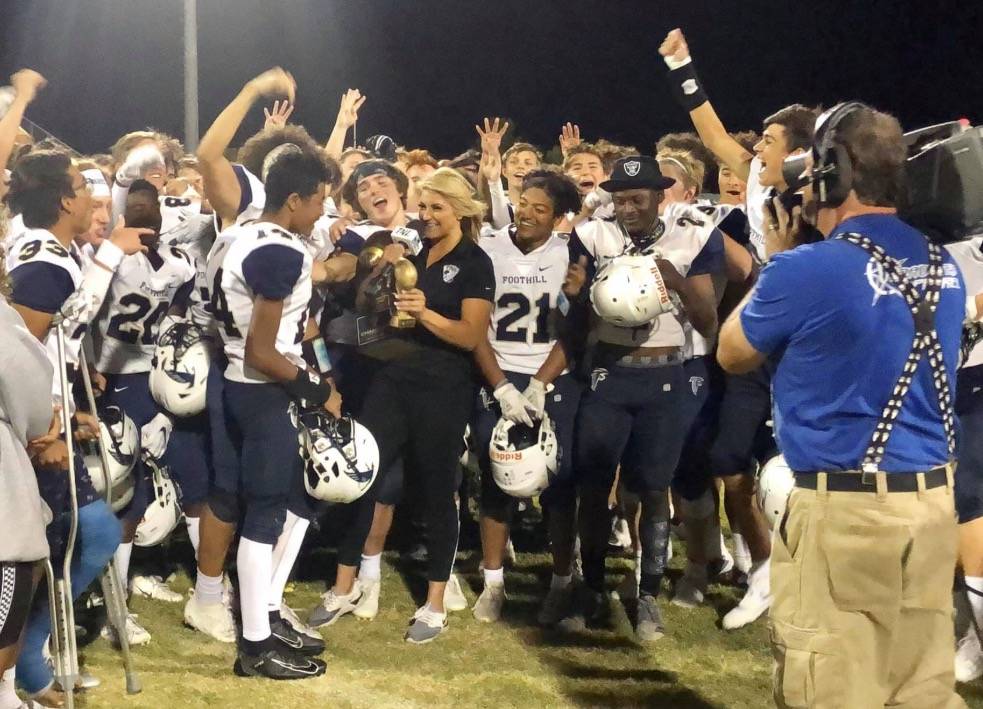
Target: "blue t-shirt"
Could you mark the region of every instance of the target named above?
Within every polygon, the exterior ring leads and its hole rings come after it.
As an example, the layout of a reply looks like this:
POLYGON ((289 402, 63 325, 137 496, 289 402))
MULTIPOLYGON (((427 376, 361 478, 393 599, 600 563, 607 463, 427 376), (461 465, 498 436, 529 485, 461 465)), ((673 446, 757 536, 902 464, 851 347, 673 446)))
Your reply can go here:
MULTIPOLYGON (((880 415, 900 375, 914 339, 914 323, 908 307, 877 264, 858 247, 831 237, 848 231, 865 235, 896 259, 919 290, 924 290, 928 259, 927 242, 919 232, 892 215, 865 215, 842 222, 828 240, 776 255, 763 270, 753 296, 740 317, 744 332, 753 348, 778 360, 772 383, 774 429, 779 447, 793 471, 858 470, 880 415)), ((887 444, 880 470, 895 472, 923 470, 946 462, 949 458, 938 400, 927 358, 924 354, 887 444)), ((952 257, 943 249, 944 277, 941 298, 935 321, 953 394, 965 303, 964 281, 952 257)))

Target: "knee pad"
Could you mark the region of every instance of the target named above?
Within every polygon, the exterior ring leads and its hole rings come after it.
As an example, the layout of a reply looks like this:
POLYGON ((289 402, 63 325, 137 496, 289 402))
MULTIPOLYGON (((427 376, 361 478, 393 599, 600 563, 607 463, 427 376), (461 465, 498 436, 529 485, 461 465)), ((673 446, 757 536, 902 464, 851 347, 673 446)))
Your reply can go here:
POLYGON ((229 524, 237 524, 240 516, 240 507, 238 495, 219 488, 213 488, 208 497, 208 506, 215 517, 222 522, 229 524))
POLYGON ((688 500, 684 498, 680 498, 680 509, 684 519, 688 519, 703 520, 712 517, 715 510, 713 497, 711 491, 706 491, 700 497, 695 500, 688 500))

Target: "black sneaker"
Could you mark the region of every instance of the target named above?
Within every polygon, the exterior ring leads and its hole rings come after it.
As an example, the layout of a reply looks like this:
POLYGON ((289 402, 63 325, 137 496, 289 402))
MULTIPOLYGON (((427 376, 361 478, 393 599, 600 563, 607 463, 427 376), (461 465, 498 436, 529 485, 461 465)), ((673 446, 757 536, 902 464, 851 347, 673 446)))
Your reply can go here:
POLYGON ((309 657, 319 655, 325 651, 325 641, 319 637, 315 638, 303 633, 298 632, 289 622, 281 618, 270 622, 272 637, 285 652, 309 657))
POLYGON ((233 668, 236 675, 242 677, 262 677, 279 680, 290 680, 314 678, 323 675, 326 669, 326 663, 320 659, 304 657, 294 653, 289 653, 276 649, 266 651, 258 655, 249 655, 241 651, 238 654, 233 668))
POLYGON ((557 628, 564 632, 571 633, 581 632, 589 628, 599 628, 608 626, 611 612, 610 604, 606 594, 593 591, 585 586, 580 586, 575 590, 572 604, 567 615, 557 624, 557 628))

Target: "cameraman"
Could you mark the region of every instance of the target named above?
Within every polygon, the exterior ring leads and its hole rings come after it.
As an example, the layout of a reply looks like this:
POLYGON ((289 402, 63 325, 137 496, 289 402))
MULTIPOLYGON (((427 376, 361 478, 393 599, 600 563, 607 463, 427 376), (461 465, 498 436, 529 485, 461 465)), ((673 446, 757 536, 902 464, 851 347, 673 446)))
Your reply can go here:
MULTIPOLYGON (((772 556, 772 643, 776 661, 774 696, 778 706, 874 707, 879 706, 964 707, 954 690, 951 582, 955 564, 957 539, 953 495, 954 418, 952 400, 965 302, 964 283, 951 257, 897 217, 896 207, 903 194, 906 151, 900 126, 894 118, 853 101, 831 109, 818 120, 804 209, 827 240, 773 255, 752 292, 721 329, 717 359, 731 373, 749 372, 774 354, 773 404, 777 440, 797 481, 776 534, 772 556)), ((771 243, 793 242, 800 209, 789 217, 776 203, 779 219, 766 226, 778 235, 771 243)))

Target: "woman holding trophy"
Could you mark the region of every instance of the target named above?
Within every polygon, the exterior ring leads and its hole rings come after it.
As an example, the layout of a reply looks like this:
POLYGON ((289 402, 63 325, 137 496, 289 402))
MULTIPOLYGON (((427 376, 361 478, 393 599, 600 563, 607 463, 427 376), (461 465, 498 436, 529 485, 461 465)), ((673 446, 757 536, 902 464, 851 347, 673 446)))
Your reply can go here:
MULTIPOLYGON (((396 243, 365 248, 362 267, 372 269, 367 283, 360 288, 359 300, 391 298, 392 308, 385 340, 373 343, 377 351, 386 352, 385 361, 373 377, 358 419, 374 434, 380 448, 380 472, 401 456, 405 459, 405 490, 420 505, 428 531, 427 601, 413 616, 404 639, 412 643, 426 643, 437 637, 447 625, 444 593, 456 553, 459 525, 455 499, 462 436, 470 416, 476 389, 471 352, 487 333, 494 294, 493 263, 476 242, 485 205, 475 198, 472 186, 456 170, 441 168, 420 185, 419 218, 423 225, 423 246, 415 255, 396 243)), ((338 578, 332 593, 348 596, 345 610, 350 610, 362 596, 357 582, 344 583, 338 578)), ((359 553, 369 530, 367 520, 359 518, 359 535, 350 530, 346 544, 357 537, 359 553)), ((384 483, 377 480, 367 498, 384 483)))

